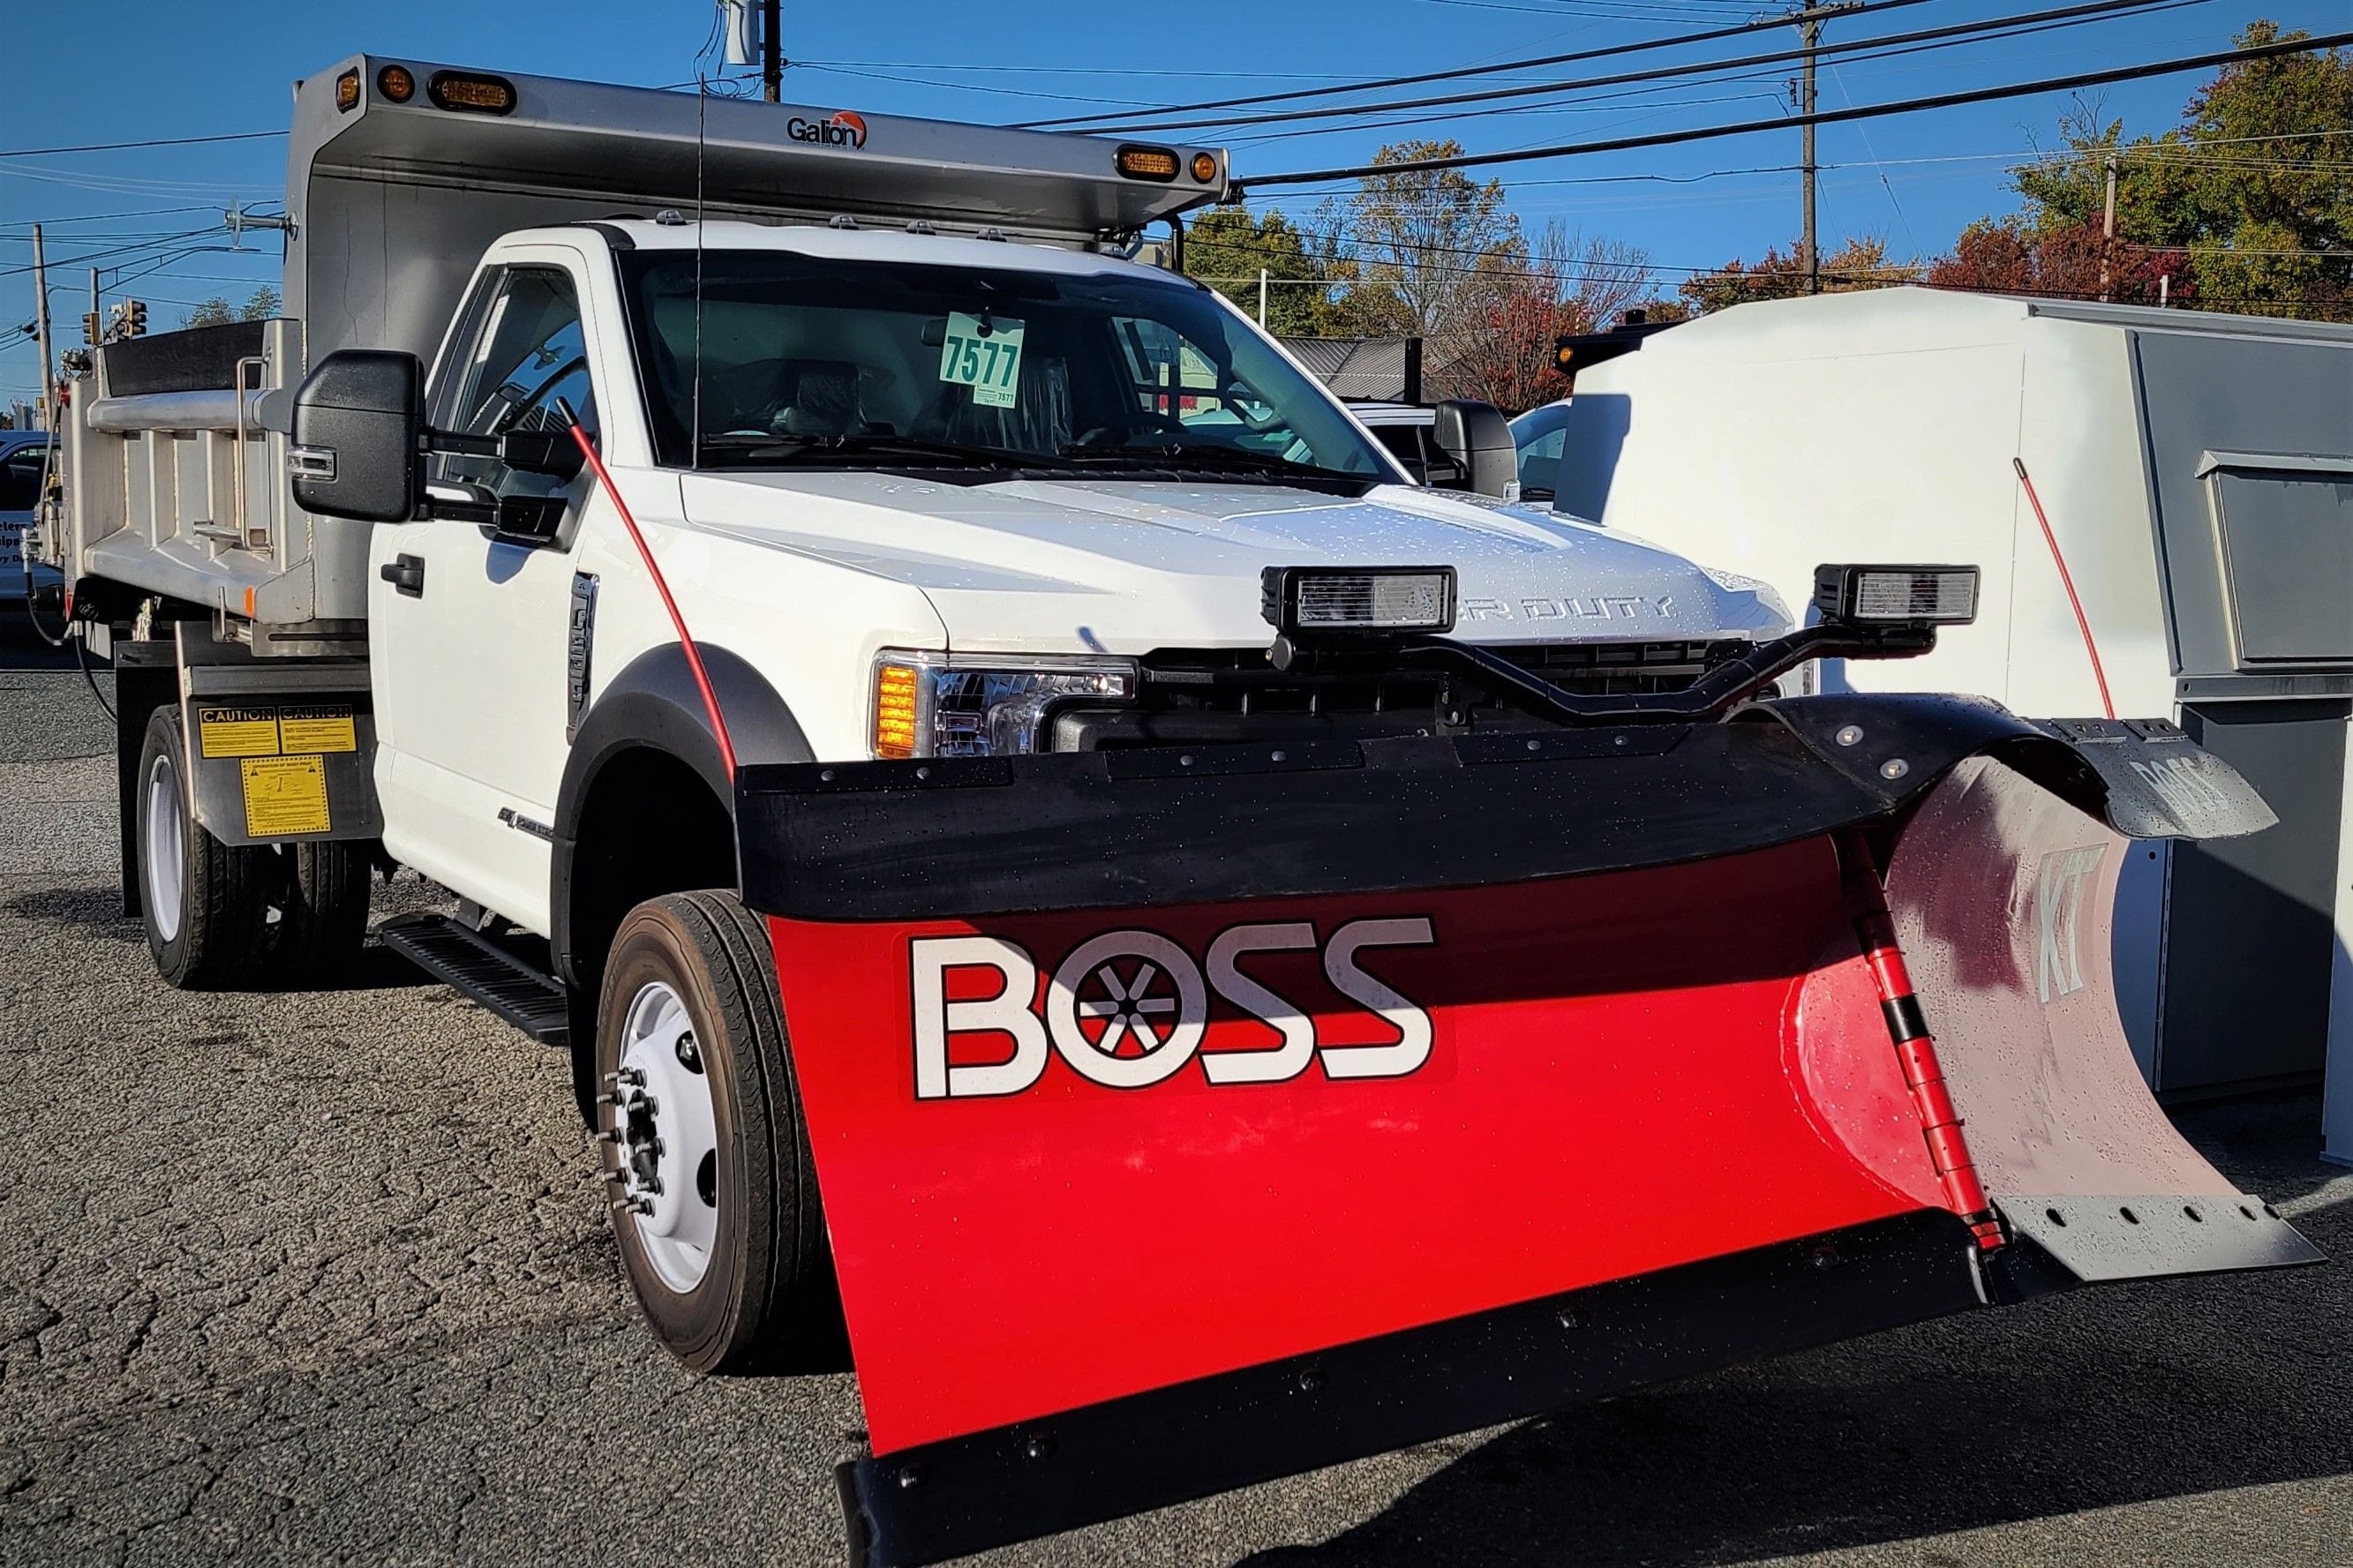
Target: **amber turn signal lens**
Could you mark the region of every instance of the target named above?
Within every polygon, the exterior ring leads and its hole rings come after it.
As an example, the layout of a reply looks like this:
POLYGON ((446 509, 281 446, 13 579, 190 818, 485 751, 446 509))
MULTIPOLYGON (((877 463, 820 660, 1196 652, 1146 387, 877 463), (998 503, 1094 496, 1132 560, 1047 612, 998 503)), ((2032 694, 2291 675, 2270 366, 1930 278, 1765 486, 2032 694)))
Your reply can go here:
POLYGON ((1115 166, 1121 174, 1129 178, 1167 182, 1176 179, 1180 171, 1179 158, 1174 151, 1165 148, 1130 145, 1119 148, 1115 154, 1115 166))
POLYGON ((436 73, 428 84, 428 94, 434 103, 442 109, 503 115, 512 111, 517 103, 515 90, 511 81, 493 76, 446 71, 436 73))
POLYGON ((1192 177, 1198 183, 1206 184, 1211 183, 1216 179, 1219 170, 1219 163, 1215 154, 1208 152, 1196 153, 1191 162, 1192 177))
POLYGON ((387 65, 379 71, 376 83, 380 95, 390 102, 405 103, 414 96, 416 85, 414 76, 406 68, 396 65, 387 65))
POLYGON ((880 759, 902 759, 913 756, 916 749, 918 708, 918 671, 906 665, 884 664, 878 668, 873 733, 873 753, 880 759))
POLYGON ((358 105, 361 96, 361 77, 357 69, 343 72, 336 81, 336 100, 339 110, 349 111, 358 105))

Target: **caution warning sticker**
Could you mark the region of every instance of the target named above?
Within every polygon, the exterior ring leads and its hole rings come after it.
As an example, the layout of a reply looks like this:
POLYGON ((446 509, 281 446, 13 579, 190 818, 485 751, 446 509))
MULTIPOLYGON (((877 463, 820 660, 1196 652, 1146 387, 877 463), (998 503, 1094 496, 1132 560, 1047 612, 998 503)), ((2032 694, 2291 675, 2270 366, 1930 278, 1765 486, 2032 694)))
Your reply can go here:
POLYGON ((240 762, 247 833, 251 838, 265 839, 331 831, 332 826, 323 760, 315 755, 248 757, 240 762))
POLYGON ((288 707, 279 710, 280 749, 288 755, 353 752, 357 747, 353 710, 350 706, 288 707))
POLYGON ((275 755, 280 748, 278 712, 274 708, 206 707, 196 710, 202 756, 208 758, 250 757, 275 755))

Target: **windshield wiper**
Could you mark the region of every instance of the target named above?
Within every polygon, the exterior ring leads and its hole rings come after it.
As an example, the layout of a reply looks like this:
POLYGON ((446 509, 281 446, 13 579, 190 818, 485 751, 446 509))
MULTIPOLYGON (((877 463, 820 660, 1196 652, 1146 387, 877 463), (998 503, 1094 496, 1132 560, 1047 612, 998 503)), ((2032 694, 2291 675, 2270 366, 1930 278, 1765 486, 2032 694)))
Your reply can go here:
POLYGON ((778 434, 705 436, 701 443, 706 451, 767 455, 772 448, 775 458, 786 463, 825 457, 940 458, 964 466, 988 468, 1064 468, 1069 465, 1061 458, 1012 449, 935 440, 913 437, 861 433, 835 436, 778 434))
POLYGON ((1297 482, 1371 486, 1379 482, 1378 477, 1287 460, 1275 455, 1230 447, 1178 443, 1108 447, 1063 447, 1061 458, 1075 465, 1138 468, 1181 470, 1188 469, 1255 474, 1297 482))

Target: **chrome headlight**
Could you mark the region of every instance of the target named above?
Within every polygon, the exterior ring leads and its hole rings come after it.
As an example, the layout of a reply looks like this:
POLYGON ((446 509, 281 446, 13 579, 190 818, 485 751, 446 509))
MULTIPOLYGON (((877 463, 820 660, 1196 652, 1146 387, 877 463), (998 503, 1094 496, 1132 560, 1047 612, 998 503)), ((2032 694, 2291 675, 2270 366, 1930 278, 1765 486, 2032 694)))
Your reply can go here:
POLYGON ((1127 701, 1136 695, 1136 668, 1133 660, 1039 656, 957 656, 888 649, 878 658, 873 691, 871 745, 877 758, 989 756, 1036 752, 1050 744, 1044 726, 1052 708, 1071 700, 1127 701))

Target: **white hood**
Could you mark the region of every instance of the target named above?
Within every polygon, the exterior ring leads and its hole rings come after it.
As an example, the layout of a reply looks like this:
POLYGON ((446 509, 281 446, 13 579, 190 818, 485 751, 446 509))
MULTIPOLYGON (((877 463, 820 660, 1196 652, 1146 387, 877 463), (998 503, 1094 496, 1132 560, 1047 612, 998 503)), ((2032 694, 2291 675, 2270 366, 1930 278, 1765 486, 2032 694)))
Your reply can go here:
POLYGON ((911 585, 932 601, 956 651, 1143 654, 1157 647, 1262 646, 1272 635, 1260 615, 1261 568, 1298 563, 1454 565, 1459 578, 1458 637, 1484 643, 1663 641, 1772 636, 1787 628, 1785 612, 1738 580, 1707 573, 1669 552, 1590 526, 1401 486, 1380 486, 1360 500, 1260 483, 1021 480, 968 487, 877 473, 687 475, 684 510, 696 526, 911 585))

